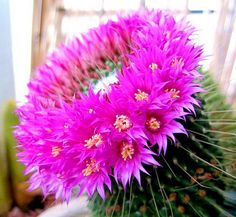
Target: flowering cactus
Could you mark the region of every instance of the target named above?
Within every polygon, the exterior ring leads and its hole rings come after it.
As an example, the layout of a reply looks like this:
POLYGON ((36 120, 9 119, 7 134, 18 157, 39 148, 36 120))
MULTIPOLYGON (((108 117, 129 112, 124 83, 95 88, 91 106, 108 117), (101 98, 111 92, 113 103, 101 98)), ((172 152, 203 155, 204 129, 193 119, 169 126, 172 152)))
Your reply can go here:
POLYGON ((195 30, 184 19, 177 22, 168 12, 154 11, 142 11, 123 18, 119 16, 118 21, 110 21, 82 36, 82 40, 76 39, 63 46, 49 57, 46 63, 37 69, 35 77, 29 84, 28 102, 17 110, 21 121, 15 132, 19 145, 18 159, 26 166, 26 173, 32 173, 30 189, 41 188, 44 195, 54 194, 56 198, 69 201, 72 195, 77 196, 86 192, 91 200, 91 207, 95 216, 216 216, 223 212, 230 215, 224 208, 225 197, 223 193, 226 187, 226 175, 233 176, 227 173, 223 165, 224 154, 218 146, 217 139, 210 127, 207 114, 207 106, 203 97, 206 77, 199 70, 199 61, 203 59, 201 46, 197 46, 191 39, 195 30), (115 81, 108 84, 104 80, 115 74, 115 81), (100 81, 103 87, 96 91, 100 81))

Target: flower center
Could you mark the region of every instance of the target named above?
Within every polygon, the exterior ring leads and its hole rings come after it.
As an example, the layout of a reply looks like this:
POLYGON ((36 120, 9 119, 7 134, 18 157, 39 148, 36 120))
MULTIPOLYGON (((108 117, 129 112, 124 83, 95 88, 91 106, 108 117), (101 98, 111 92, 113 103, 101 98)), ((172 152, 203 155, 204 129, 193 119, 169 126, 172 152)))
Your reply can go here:
POLYGON ((170 97, 176 99, 176 98, 180 98, 180 94, 179 96, 180 91, 175 89, 176 88, 171 88, 173 89, 168 90, 170 89, 166 89, 165 91, 170 94, 170 97))
POLYGON ((149 95, 147 95, 149 94, 145 92, 140 90, 141 89, 137 89, 137 91, 134 95, 136 100, 139 101, 147 100, 149 95))
POLYGON ((82 172, 84 176, 88 176, 92 174, 92 173, 99 172, 100 170, 100 166, 97 162, 96 164, 96 160, 92 158, 91 157, 90 161, 86 161, 86 168, 82 170, 82 172))
POLYGON ((171 67, 177 67, 175 66, 179 65, 183 63, 183 58, 181 57, 174 57, 171 62, 171 67))
POLYGON ((52 131, 52 129, 50 128, 45 128, 45 130, 49 133, 53 132, 52 131))
POLYGON ((151 63, 149 66, 150 70, 151 68, 153 72, 155 70, 158 69, 158 65, 155 63, 151 63))
POLYGON ((126 161, 128 159, 132 159, 134 154, 134 150, 133 145, 128 143, 129 142, 123 142, 123 145, 121 150, 121 154, 124 161, 126 161))
POLYGON ((132 127, 132 124, 129 118, 125 115, 116 115, 116 120, 114 124, 113 124, 114 126, 119 132, 124 131, 132 127))
POLYGON ((171 35, 170 31, 166 31, 165 35, 167 40, 168 39, 170 38, 170 33, 171 35))
POLYGON ((59 156, 60 153, 62 149, 61 148, 57 146, 53 146, 51 152, 52 156, 55 157, 59 156))
POLYGON ((91 114, 95 112, 94 111, 91 107, 88 112, 91 114))
POLYGON ((160 127, 161 126, 160 121, 156 120, 158 119, 154 117, 151 117, 151 118, 147 120, 145 124, 147 129, 151 131, 155 131, 154 132, 158 130, 160 127))
POLYGON ((56 176, 58 179, 63 179, 64 177, 61 173, 57 173, 56 176))
POLYGON ((94 135, 90 138, 87 140, 85 140, 85 144, 84 146, 90 149, 90 148, 94 147, 92 146, 98 147, 102 144, 103 140, 102 142, 102 138, 101 134, 96 134, 94 135))

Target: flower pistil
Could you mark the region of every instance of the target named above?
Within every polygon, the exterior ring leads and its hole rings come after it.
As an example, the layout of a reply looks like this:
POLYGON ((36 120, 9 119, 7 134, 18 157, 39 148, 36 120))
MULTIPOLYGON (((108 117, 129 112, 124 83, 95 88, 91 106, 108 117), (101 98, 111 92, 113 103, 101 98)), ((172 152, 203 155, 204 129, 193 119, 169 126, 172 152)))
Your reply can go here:
POLYGON ((165 91, 170 94, 170 97, 176 99, 176 98, 180 98, 180 94, 179 96, 180 91, 175 89, 176 88, 171 88, 173 89, 168 90, 170 89, 166 89, 165 91))
POLYGON ((139 101, 147 100, 149 95, 147 95, 149 94, 145 92, 140 90, 141 89, 137 89, 137 91, 134 95, 136 100, 139 101))
POLYGON ((158 69, 158 65, 155 63, 151 63, 149 66, 150 70, 151 68, 153 72, 155 70, 158 69))
POLYGON ((171 67, 176 67, 176 66, 184 63, 184 61, 182 57, 174 57, 171 62, 171 67))
POLYGON ((160 120, 159 122, 157 119, 158 118, 152 117, 148 119, 145 124, 146 128, 151 131, 155 131, 154 132, 158 130, 161 126, 160 120))
POLYGON ((128 143, 129 142, 123 142, 121 152, 122 157, 125 162, 127 159, 132 159, 134 154, 134 150, 133 145, 128 143))
POLYGON ((97 162, 96 164, 96 160, 93 158, 91 158, 90 161, 86 161, 86 168, 82 170, 82 172, 84 176, 88 176, 92 174, 92 173, 99 172, 100 170, 100 166, 97 162))
POLYGON ((90 148, 94 147, 92 146, 98 147, 102 144, 103 140, 102 142, 102 138, 101 134, 98 133, 98 134, 93 135, 92 137, 87 140, 85 140, 85 144, 84 146, 90 149, 90 148))
POLYGON ((55 157, 59 156, 60 153, 62 149, 61 148, 57 146, 53 146, 52 149, 51 153, 53 157, 55 157))
POLYGON ((132 127, 132 123, 130 119, 125 115, 116 115, 116 119, 114 124, 113 124, 114 126, 119 132, 127 130, 132 127))

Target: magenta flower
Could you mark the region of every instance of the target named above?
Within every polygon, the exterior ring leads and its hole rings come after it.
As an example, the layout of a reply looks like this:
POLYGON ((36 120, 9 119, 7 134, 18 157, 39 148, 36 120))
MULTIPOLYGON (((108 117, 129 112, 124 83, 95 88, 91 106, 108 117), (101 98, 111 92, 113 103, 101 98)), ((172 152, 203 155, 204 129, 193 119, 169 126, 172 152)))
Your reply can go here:
MULTIPOLYGON (((135 51, 130 57, 131 62, 133 63, 132 66, 136 71, 138 74, 142 74, 148 72, 153 75, 158 74, 156 73, 160 74, 164 72, 168 69, 168 61, 167 52, 162 50, 160 47, 156 46, 151 46, 147 48, 142 48, 135 51)), ((160 78, 157 76, 156 77, 160 82, 160 78)))
POLYGON ((105 199, 105 195, 104 186, 105 184, 111 192, 111 181, 109 175, 111 175, 111 170, 108 163, 109 162, 96 160, 96 158, 89 158, 83 163, 82 164, 82 174, 78 174, 78 176, 81 176, 80 183, 79 182, 80 190, 80 194, 84 192, 87 192, 89 197, 93 197, 92 196, 96 190, 103 199, 105 199))
POLYGON ((184 79, 177 79, 172 81, 166 82, 166 84, 163 88, 165 92, 169 95, 169 103, 170 103, 173 110, 181 112, 185 111, 189 111, 190 113, 194 113, 194 105, 199 106, 199 102, 193 97, 195 93, 201 92, 204 90, 199 87, 199 85, 189 82, 189 81, 190 80, 182 78, 184 79))
POLYGON ((134 108, 132 103, 128 102, 125 95, 122 95, 122 92, 120 92, 119 86, 111 86, 111 88, 108 95, 106 95, 106 100, 105 100, 101 103, 99 111, 98 110, 97 116, 106 127, 110 130, 111 134, 111 138, 114 137, 118 135, 122 136, 123 135, 127 135, 131 137, 135 137, 139 134, 139 137, 145 137, 143 130, 144 126, 142 125, 141 118, 139 115, 134 112, 135 108, 134 108))
POLYGON ((179 114, 170 110, 166 109, 158 109, 154 110, 148 110, 144 117, 145 133, 148 139, 152 145, 158 144, 158 153, 160 153, 163 149, 165 154, 166 153, 167 147, 167 141, 168 137, 175 141, 174 133, 183 133, 187 134, 186 131, 182 125, 175 120, 178 118, 180 118, 179 114))
POLYGON ((194 44, 190 38, 195 30, 183 20, 176 22, 174 18, 166 12, 145 10, 126 17, 119 17, 117 21, 109 21, 83 35, 81 40, 77 38, 62 46, 48 58, 45 64, 37 69, 35 77, 29 84, 28 102, 17 110, 21 122, 17 127, 15 133, 18 140, 19 159, 26 167, 26 174, 32 174, 29 180, 31 184, 30 189, 41 188, 44 195, 54 194, 56 198, 69 201, 72 195, 87 192, 90 198, 96 190, 101 197, 105 199, 105 187, 112 191, 111 182, 111 176, 125 188, 129 185, 132 177, 136 178, 140 185, 142 173, 146 173, 146 165, 158 166, 158 155, 162 152, 166 153, 168 149, 168 140, 175 142, 175 133, 187 134, 179 119, 184 120, 186 115, 194 112, 194 106, 200 106, 195 97, 196 93, 203 91, 198 81, 202 78, 198 71, 199 62, 202 58, 202 48, 194 44), (99 80, 98 71, 116 72, 118 82, 106 85, 105 91, 93 92, 94 84, 90 84, 91 79, 99 80), (82 91, 89 89, 87 94, 82 91))
POLYGON ((133 175, 141 185, 140 172, 148 173, 147 172, 143 166, 143 164, 145 164, 159 166, 159 165, 153 157, 153 155, 157 155, 148 149, 146 142, 144 139, 130 139, 132 138, 125 136, 121 136, 123 137, 118 137, 113 139, 112 144, 112 151, 113 155, 111 161, 113 165, 114 169, 114 176, 117 182, 121 181, 125 189, 128 182, 129 184, 133 175))
POLYGON ((130 70, 124 70, 122 74, 120 73, 118 76, 120 86, 119 84, 118 90, 116 90, 117 94, 122 94, 124 99, 131 104, 134 110, 136 109, 137 114, 148 108, 156 109, 167 106, 167 96, 163 89, 164 85, 165 87, 165 82, 160 82, 156 76, 148 71, 143 71, 143 73, 136 73, 136 70, 128 69, 130 70))

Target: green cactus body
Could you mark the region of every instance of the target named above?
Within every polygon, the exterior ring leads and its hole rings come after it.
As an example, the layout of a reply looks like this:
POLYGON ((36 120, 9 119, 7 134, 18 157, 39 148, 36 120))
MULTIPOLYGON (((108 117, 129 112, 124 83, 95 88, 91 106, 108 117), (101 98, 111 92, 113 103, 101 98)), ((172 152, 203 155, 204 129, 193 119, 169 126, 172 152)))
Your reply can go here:
POLYGON ((14 100, 11 100, 5 104, 3 115, 3 143, 6 149, 6 160, 8 173, 7 184, 8 182, 9 196, 10 196, 12 201, 11 205, 17 205, 21 207, 22 207, 25 202, 24 201, 23 197, 25 190, 26 186, 25 182, 27 178, 23 174, 24 166, 17 161, 16 153, 17 155, 17 150, 16 148, 17 144, 13 134, 14 127, 18 124, 18 118, 16 114, 15 115, 16 104, 14 100))
POLYGON ((0 150, 0 169, 1 173, 0 182, 0 215, 8 211, 11 207, 14 200, 13 195, 12 182, 16 183, 19 179, 18 180, 19 176, 23 177, 22 173, 24 169, 18 169, 23 167, 16 162, 16 148, 15 150, 16 143, 12 132, 13 130, 13 126, 18 123, 17 118, 15 114, 15 102, 12 100, 8 102, 3 106, 3 111, 1 115, 2 117, 2 133, 3 131, 2 138, 2 142, 0 150), (14 173, 17 177, 12 176, 14 173))
POLYGON ((22 174, 24 169, 23 165, 17 162, 16 153, 17 153, 16 146, 17 144, 13 134, 14 127, 19 123, 18 118, 15 113, 16 106, 15 101, 12 100, 7 103, 5 107, 4 118, 4 129, 3 127, 4 133, 4 142, 7 148, 9 168, 12 175, 12 180, 14 183, 14 185, 16 185, 20 182, 24 181, 26 179, 25 178, 22 174))

